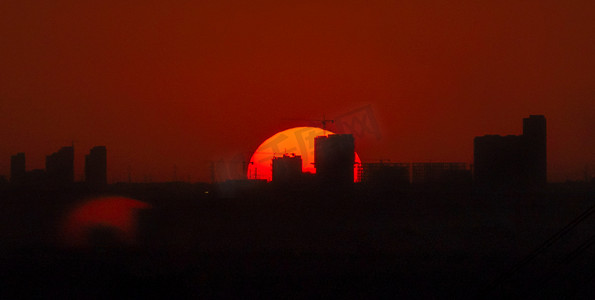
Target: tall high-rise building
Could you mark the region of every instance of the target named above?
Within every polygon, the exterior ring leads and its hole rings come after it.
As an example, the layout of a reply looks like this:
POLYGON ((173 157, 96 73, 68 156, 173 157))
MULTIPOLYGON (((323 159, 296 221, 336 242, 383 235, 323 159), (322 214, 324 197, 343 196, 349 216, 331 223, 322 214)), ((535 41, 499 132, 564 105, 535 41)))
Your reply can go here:
POLYGON ((52 184, 56 184, 63 185, 72 184, 74 181, 74 147, 70 146, 68 147, 63 147, 58 151, 50 155, 46 156, 46 170, 48 178, 52 184))
POLYGON ((518 136, 512 135, 505 136, 489 135, 474 138, 474 181, 481 186, 496 186, 533 187, 547 184, 547 158, 546 135, 546 118, 542 115, 533 115, 523 119, 523 134, 518 136))
POLYGON ((107 151, 105 146, 96 146, 91 149, 89 153, 85 157, 85 181, 88 185, 96 187, 101 187, 107 185, 107 151))
POLYGON ((289 155, 284 154, 282 157, 274 157, 272 161, 272 183, 287 184, 294 183, 297 181, 301 180, 302 174, 302 160, 301 156, 289 155))
POLYGON ((346 184, 353 183, 354 179, 355 150, 353 134, 334 134, 333 135, 316 137, 314 142, 315 146, 315 159, 314 163, 316 170, 316 176, 321 182, 333 184, 346 184))
POLYGON ((11 172, 10 181, 13 183, 21 183, 25 180, 26 172, 26 167, 25 154, 23 153, 18 153, 12 156, 11 157, 11 172))

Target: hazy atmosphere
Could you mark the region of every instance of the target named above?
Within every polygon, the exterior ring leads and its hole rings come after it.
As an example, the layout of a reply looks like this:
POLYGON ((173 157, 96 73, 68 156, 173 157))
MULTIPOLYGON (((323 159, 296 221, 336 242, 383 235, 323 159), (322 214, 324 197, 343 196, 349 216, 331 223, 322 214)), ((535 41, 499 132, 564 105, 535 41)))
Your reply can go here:
POLYGON ((203 3, 192 1, 7 1, 0 2, 0 138, 0 175, 9 176, 10 155, 24 151, 27 156, 27 169, 44 168, 45 156, 73 143, 75 147, 75 180, 82 179, 83 157, 93 145, 105 145, 108 150, 108 181, 126 181, 129 172, 134 180, 171 181, 172 176, 193 181, 208 181, 210 161, 237 162, 248 158, 261 143, 279 131, 298 126, 322 126, 314 120, 325 117, 332 119, 367 107, 378 128, 356 136, 356 150, 363 161, 389 159, 394 162, 447 161, 472 163, 473 157, 473 137, 486 134, 521 134, 523 118, 531 114, 545 114, 548 124, 548 180, 582 179, 587 165, 595 172, 595 55, 595 4, 591 1, 500 1, 494 2, 452 1, 319 1, 308 3, 301 1, 222 1, 203 3))

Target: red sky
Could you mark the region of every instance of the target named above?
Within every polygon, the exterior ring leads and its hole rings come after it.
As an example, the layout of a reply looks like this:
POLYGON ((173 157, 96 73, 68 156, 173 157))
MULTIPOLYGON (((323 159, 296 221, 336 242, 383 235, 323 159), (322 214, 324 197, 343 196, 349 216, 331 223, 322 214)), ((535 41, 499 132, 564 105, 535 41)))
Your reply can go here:
POLYGON ((286 128, 316 124, 289 120, 338 116, 370 104, 381 132, 381 138, 364 137, 355 142, 361 160, 388 158, 395 162, 428 161, 472 161, 473 137, 485 134, 521 134, 522 118, 532 114, 545 114, 548 120, 549 179, 558 180, 581 178, 586 163, 595 171, 595 1, 458 1, 344 1, 207 1, 112 1, 49 1, 3 0, 0 9, 0 175, 8 176, 10 155, 21 151, 27 154, 27 169, 44 168, 45 155, 75 141, 77 179, 82 176, 84 154, 94 145, 107 145, 109 181, 125 180, 129 169, 134 180, 171 180, 175 164, 178 178, 209 181, 209 161, 229 161, 255 150, 263 140, 286 128))

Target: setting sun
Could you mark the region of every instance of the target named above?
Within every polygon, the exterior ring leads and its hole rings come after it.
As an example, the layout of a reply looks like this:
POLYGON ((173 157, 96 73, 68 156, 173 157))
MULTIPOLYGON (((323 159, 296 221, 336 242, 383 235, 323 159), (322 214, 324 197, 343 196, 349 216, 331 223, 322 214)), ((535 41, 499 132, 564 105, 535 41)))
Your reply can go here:
MULTIPOLYGON (((272 178, 272 160, 274 156, 280 156, 284 154, 294 154, 302 157, 302 171, 305 173, 317 173, 314 164, 314 138, 318 136, 333 134, 333 132, 315 127, 296 127, 279 132, 266 140, 258 148, 252 156, 248 167, 247 176, 250 179, 265 179, 270 182, 272 178)), ((354 177, 354 181, 358 183, 359 179, 358 169, 361 167, 361 160, 355 152, 354 177)))

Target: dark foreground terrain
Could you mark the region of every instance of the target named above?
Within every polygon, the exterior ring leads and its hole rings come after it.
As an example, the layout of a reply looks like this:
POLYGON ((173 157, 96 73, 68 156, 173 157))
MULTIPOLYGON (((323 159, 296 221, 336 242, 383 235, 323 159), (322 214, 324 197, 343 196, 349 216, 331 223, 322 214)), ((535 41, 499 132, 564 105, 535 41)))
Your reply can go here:
POLYGON ((226 198, 209 185, 172 184, 111 186, 103 192, 91 192, 82 188, 63 190, 5 189, 0 205, 0 269, 1 296, 24 298, 45 298, 64 297, 102 299, 115 297, 238 298, 511 298, 549 298, 572 297, 590 299, 595 297, 595 228, 593 187, 584 185, 556 185, 539 192, 490 192, 467 189, 414 188, 378 190, 356 186, 338 191, 326 190, 308 192, 267 187, 226 198), (126 196, 148 203, 152 208, 137 211, 133 219, 136 227, 134 236, 125 238, 108 225, 85 228, 85 240, 73 247, 62 225, 72 208, 93 196, 126 196))

